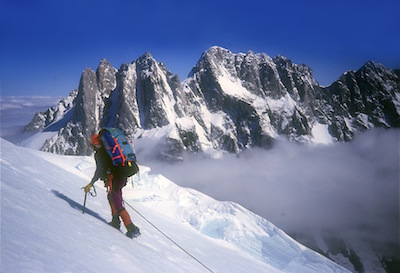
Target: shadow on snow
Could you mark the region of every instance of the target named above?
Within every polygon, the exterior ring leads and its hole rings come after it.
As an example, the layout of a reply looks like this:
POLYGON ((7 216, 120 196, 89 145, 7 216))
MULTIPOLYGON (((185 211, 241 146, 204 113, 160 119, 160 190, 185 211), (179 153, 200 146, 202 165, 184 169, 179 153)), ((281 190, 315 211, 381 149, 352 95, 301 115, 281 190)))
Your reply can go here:
MULTIPOLYGON (((65 201, 73 208, 82 212, 83 210, 83 205, 78 203, 61 193, 55 190, 51 190, 52 193, 59 198, 65 201)), ((85 208, 85 214, 88 214, 105 223, 107 223, 107 221, 97 213, 87 208, 85 208)))

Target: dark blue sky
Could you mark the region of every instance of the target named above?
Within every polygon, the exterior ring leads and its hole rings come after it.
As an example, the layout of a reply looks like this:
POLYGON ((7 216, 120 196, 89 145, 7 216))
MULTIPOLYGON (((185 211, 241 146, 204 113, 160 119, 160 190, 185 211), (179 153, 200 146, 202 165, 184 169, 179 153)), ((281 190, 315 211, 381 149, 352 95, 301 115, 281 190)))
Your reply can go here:
POLYGON ((303 63, 311 67, 315 78, 324 86, 331 83, 347 70, 356 70, 369 60, 377 61, 390 68, 400 68, 400 1, 394 0, 369 1, 347 0, 323 1, 318 0, 300 1, 291 0, 275 1, 261 0, 231 1, 187 0, 183 1, 139 0, 81 0, 77 1, 51 0, 0 0, 0 78, 1 95, 66 95, 78 86, 81 73, 86 67, 97 68, 100 59, 106 58, 118 69, 122 63, 130 63, 146 52, 150 52, 157 60, 164 63, 171 72, 179 74, 182 81, 205 50, 214 45, 225 47, 235 53, 251 50, 257 53, 264 52, 272 57, 279 54, 288 57, 295 63, 303 63))

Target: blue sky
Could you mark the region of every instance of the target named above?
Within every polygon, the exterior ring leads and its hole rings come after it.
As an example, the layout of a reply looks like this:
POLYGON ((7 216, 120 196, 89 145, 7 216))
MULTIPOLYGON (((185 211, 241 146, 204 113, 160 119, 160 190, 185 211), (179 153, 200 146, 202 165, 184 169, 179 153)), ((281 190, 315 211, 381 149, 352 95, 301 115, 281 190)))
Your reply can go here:
POLYGON ((171 72, 179 74, 181 81, 185 78, 205 50, 214 45, 225 47, 235 53, 251 50, 257 53, 264 52, 272 57, 279 54, 287 57, 295 63, 303 63, 311 67, 315 78, 323 85, 329 85, 345 71, 359 69, 367 60, 374 60, 390 68, 400 68, 400 2, 396 0, 368 1, 349 0, 321 1, 297 1, 293 0, 273 1, 264 0, 228 1, 208 0, 178 1, 140 0, 136 1, 120 0, 82 0, 78 1, 50 0, 0 0, 0 81, 1 95, 66 95, 78 86, 81 73, 86 67, 97 68, 100 59, 106 58, 118 69, 121 64, 132 62, 146 52, 150 52, 158 61, 163 62, 171 72))

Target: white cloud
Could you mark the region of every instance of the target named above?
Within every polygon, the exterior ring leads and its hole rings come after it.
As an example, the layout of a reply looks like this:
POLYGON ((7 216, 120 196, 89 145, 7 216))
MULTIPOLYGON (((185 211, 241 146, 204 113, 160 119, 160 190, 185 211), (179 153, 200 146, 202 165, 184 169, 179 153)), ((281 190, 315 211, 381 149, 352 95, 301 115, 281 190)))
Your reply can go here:
POLYGON ((189 158, 184 163, 164 164, 157 162, 145 162, 157 173, 161 173, 180 185, 197 189, 219 200, 228 200, 237 202, 267 219, 286 231, 290 233, 301 231, 309 232, 313 230, 328 229, 337 232, 357 233, 357 236, 364 236, 360 232, 365 232, 377 240, 388 242, 398 241, 399 219, 399 141, 400 131, 395 129, 387 130, 376 129, 358 136, 352 143, 341 143, 325 146, 301 146, 281 140, 274 148, 267 150, 257 149, 245 152, 238 157, 228 156, 221 160, 189 158))
POLYGON ((47 110, 50 107, 54 106, 58 103, 61 98, 60 97, 44 96, 1 96, 0 99, 1 137, 15 143, 19 142, 21 139, 20 135, 24 126, 28 124, 32 119, 35 113, 38 112, 47 110))

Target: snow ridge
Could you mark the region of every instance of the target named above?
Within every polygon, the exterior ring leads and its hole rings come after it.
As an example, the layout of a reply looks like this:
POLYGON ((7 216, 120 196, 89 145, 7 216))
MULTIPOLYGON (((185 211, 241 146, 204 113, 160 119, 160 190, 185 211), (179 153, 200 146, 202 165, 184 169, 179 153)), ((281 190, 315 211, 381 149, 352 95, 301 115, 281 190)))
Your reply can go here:
MULTIPOLYGON (((174 246, 133 211, 129 210, 133 220, 142 229, 142 236, 134 240, 129 239, 106 224, 110 214, 106 198, 106 193, 97 182, 97 198, 88 197, 86 205, 86 213, 82 214, 83 193, 80 188, 87 183, 94 169, 94 163, 91 157, 73 157, 50 154, 19 147, 1 139, 2 207, 1 232, 2 236, 2 272, 96 272, 108 271, 131 272, 204 272, 204 268, 182 251, 174 246), (21 165, 19 161, 21 157, 25 158, 25 164, 21 165)), ((124 189, 124 198, 178 243, 215 272, 346 272, 346 270, 324 257, 296 242, 268 221, 231 202, 219 202, 194 190, 181 188, 161 175, 152 175, 148 167, 141 166, 140 176, 135 176, 124 189)))

